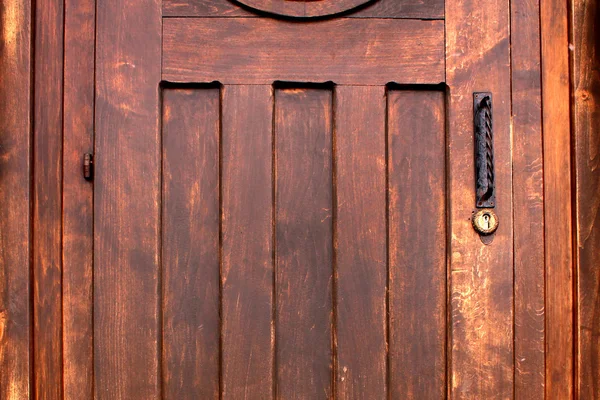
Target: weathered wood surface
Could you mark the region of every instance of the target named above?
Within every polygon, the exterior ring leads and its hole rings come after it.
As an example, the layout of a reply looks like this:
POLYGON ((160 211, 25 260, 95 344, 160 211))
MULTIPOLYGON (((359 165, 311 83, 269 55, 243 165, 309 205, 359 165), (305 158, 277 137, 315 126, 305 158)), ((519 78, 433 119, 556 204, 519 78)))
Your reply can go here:
POLYGON ((390 393, 391 398, 424 399, 444 399, 446 395, 446 283, 446 179, 445 112, 444 91, 431 91, 393 90, 388 93, 388 115, 389 245, 390 393))
POLYGON ((95 115, 96 139, 94 210, 94 394, 96 398, 157 399, 161 394, 159 314, 160 216, 160 169, 159 93, 161 45, 161 9, 159 0, 106 0, 97 8, 96 63, 96 111, 95 115))
MULTIPOLYGON (((427 19, 444 19, 444 0, 379 0, 370 2, 366 7, 361 7, 343 15, 347 18, 404 18, 427 19)), ((169 17, 262 17, 263 13, 255 11, 229 0, 163 0, 163 15, 169 17)))
POLYGON ((515 304, 514 334, 515 338, 515 399, 544 399, 545 393, 545 313, 544 294, 545 290, 543 180, 540 43, 539 20, 533 17, 539 16, 539 0, 511 0, 512 68, 513 185, 515 274, 514 282, 515 304))
POLYGON ((163 91, 162 133, 163 137, 162 216, 162 355, 163 397, 167 399, 197 398, 210 399, 219 397, 220 311, 219 269, 220 263, 219 159, 220 133, 220 92, 219 88, 193 89, 167 89, 163 91))
POLYGON ((513 398, 514 383, 513 288, 512 165, 510 125, 511 96, 510 89, 510 61, 509 2, 505 0, 494 0, 484 3, 468 0, 446 0, 446 81, 449 88, 448 106, 449 224, 450 305, 449 350, 451 356, 449 376, 450 398, 460 399, 513 398), (473 229, 470 218, 475 206, 473 151, 473 92, 492 92, 494 102, 493 110, 496 198, 497 202, 496 211, 500 224, 491 244, 485 246, 473 229))
POLYGON ((336 397, 342 399, 387 399, 387 279, 386 144, 386 91, 384 86, 363 87, 349 86, 338 86, 335 91, 335 175, 336 195, 335 216, 336 313, 335 317, 337 353, 336 368, 336 397))
POLYGON ((94 105, 95 0, 65 0, 64 31, 65 39, 64 58, 64 110, 63 133, 63 186, 62 190, 63 206, 63 244, 62 248, 63 270, 62 280, 63 360, 64 397, 68 399, 88 399, 93 397, 93 304, 92 300, 93 272, 93 184, 85 181, 82 174, 82 161, 84 153, 93 153, 94 105))
POLYGON ((271 84, 275 81, 316 82, 332 81, 338 84, 365 85, 384 85, 390 82, 405 83, 438 83, 444 81, 444 21, 342 19, 306 24, 268 19, 241 18, 237 19, 223 19, 167 18, 163 24, 164 39, 163 50, 163 80, 175 82, 207 82, 218 81, 225 84, 271 84))
POLYGON ((576 177, 577 236, 578 312, 577 336, 578 340, 577 379, 577 389, 580 400, 600 399, 600 343, 597 339, 600 335, 600 168, 600 4, 596 1, 573 0, 571 4, 572 32, 571 42, 574 48, 572 54, 572 107, 575 144, 574 150, 576 177))
POLYGON ((571 158, 570 151, 565 150, 571 148, 570 125, 570 112, 568 36, 568 7, 566 2, 559 0, 545 0, 540 3, 541 25, 543 128, 545 236, 546 291, 546 398, 560 400, 572 398, 574 394, 573 369, 574 358, 573 353, 573 279, 572 219, 571 158))
POLYGON ((62 378, 62 263, 62 197, 63 95, 63 29, 64 5, 62 0, 41 0, 35 2, 35 71, 33 153, 33 261, 33 336, 33 360, 35 371, 34 391, 36 397, 50 400, 61 399, 63 395, 62 378))
POLYGON ((31 309, 30 260, 31 218, 30 203, 32 199, 31 186, 31 125, 32 121, 31 108, 31 62, 33 50, 31 44, 33 27, 31 3, 19 0, 6 0, 0 7, 0 84, 2 96, 0 103, 0 398, 8 400, 28 399, 31 395, 31 352, 32 348, 31 331, 31 309))
POLYGON ((274 399, 274 364, 275 328, 273 319, 274 267, 273 220, 273 88, 269 86, 227 86, 223 88, 222 121, 222 276, 222 363, 222 397, 229 398, 274 399))
POLYGON ((277 397, 286 399, 303 398, 329 398, 332 394, 332 372, 333 350, 332 318, 334 311, 332 302, 333 260, 333 238, 332 121, 332 90, 307 88, 303 89, 281 89, 276 91, 274 125, 275 132, 276 210, 276 311, 275 316, 277 397))

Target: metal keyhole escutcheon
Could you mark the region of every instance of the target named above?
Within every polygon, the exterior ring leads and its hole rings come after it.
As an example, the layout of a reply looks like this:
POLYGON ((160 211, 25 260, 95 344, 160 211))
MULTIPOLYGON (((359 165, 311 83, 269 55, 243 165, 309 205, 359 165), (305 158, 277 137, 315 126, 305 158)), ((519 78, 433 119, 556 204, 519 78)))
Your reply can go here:
POLYGON ((493 210, 489 209, 484 209, 477 212, 473 215, 472 223, 474 228, 479 234, 484 235, 489 235, 493 233, 497 230, 499 222, 497 216, 493 210))

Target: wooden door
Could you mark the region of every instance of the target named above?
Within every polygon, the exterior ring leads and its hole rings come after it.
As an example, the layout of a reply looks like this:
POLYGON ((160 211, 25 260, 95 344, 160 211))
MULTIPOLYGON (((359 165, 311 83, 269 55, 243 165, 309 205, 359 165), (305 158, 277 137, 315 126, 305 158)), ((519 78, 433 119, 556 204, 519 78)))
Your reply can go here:
POLYGON ((447 72, 444 7, 441 1, 244 1, 165 0, 161 3, 133 0, 98 8, 97 24, 93 282, 94 388, 97 398, 304 399, 439 399, 448 396, 509 398, 513 392, 513 308, 511 196, 509 147, 506 72, 501 63, 489 66, 489 81, 473 88, 457 69, 447 72), (449 136, 448 130, 471 129, 474 91, 493 91, 497 140, 499 232, 483 241, 472 229, 470 219, 474 206, 472 134, 449 136), (446 105, 453 95, 465 110, 453 114, 446 105))

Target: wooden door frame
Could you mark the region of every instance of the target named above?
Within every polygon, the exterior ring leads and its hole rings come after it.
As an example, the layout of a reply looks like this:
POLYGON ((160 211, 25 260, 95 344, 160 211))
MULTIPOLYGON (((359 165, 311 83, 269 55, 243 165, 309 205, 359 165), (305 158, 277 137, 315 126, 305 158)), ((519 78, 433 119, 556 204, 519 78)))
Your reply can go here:
MULTIPOLYGON (((70 193, 62 193, 62 188, 79 185, 80 155, 93 150, 93 75, 96 8, 93 1, 55 0, 6 0, 0 9, 1 31, 0 76, 4 101, 0 103, 0 205, 0 371, 0 397, 9 399, 43 395, 57 399, 64 393, 91 395, 93 378, 90 374, 73 375, 72 365, 91 372, 92 352, 91 297, 92 260, 84 252, 75 254, 71 250, 79 245, 84 250, 92 247, 92 226, 88 211, 92 206, 91 185, 70 193)), ((547 331, 544 340, 546 398, 569 399, 576 393, 575 342, 575 262, 584 263, 587 257, 582 251, 574 252, 583 243, 572 233, 583 225, 584 208, 598 194, 586 192, 590 176, 580 173, 586 162, 584 149, 577 145, 600 135, 599 131, 581 126, 577 104, 585 99, 575 96, 574 131, 570 127, 569 3, 559 0, 542 0, 540 4, 519 0, 499 0, 485 6, 500 9, 511 27, 513 169, 514 203, 527 206, 514 208, 514 250, 515 280, 519 298, 530 296, 527 304, 515 303, 515 322, 526 321, 532 310, 538 310, 547 331), (539 276, 544 277, 544 287, 540 289, 539 276), (542 309, 530 306, 541 302, 542 309), (574 200, 579 207, 575 216, 574 200), (543 237, 537 236, 541 226, 543 237)), ((455 13, 472 5, 469 1, 447 0, 446 19, 475 37, 495 34, 488 25, 460 26, 455 13)), ((515 393, 528 391, 531 375, 515 373, 515 393)), ((575 76, 591 66, 575 59, 573 69, 575 76)), ((520 330, 515 331, 515 357, 520 358, 520 330)), ((582 29, 579 19, 571 23, 572 33, 582 29)), ((131 2, 114 0, 105 4, 121 5, 131 2)), ((531 369, 539 368, 539 354, 531 369)), ((575 10, 579 2, 573 0, 571 5, 575 10)), ((580 36, 573 35, 576 47, 580 36)), ((536 347, 527 345, 522 352, 536 347)))

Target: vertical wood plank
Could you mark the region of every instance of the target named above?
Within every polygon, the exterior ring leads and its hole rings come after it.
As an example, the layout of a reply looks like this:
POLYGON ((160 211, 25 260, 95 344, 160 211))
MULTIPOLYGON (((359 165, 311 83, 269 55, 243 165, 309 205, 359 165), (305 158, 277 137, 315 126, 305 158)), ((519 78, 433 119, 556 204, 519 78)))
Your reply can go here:
POLYGON ((161 9, 159 0, 106 0, 97 6, 96 61, 96 100, 95 105, 96 143, 94 203, 94 396, 98 398, 155 399, 160 397, 159 336, 160 161, 159 100, 161 29, 161 9))
POLYGON ((541 74, 540 57, 539 0, 511 0, 512 105, 514 214, 515 306, 514 334, 515 338, 515 397, 527 399, 543 399, 545 382, 545 309, 544 305, 545 285, 544 241, 543 172, 541 102, 541 74))
POLYGON ((411 399, 444 399, 446 394, 446 233, 445 113, 444 93, 433 91, 391 90, 388 94, 389 245, 390 384, 391 397, 411 399))
POLYGON ((387 399, 387 306, 386 169, 385 129, 386 111, 385 87, 351 87, 337 86, 335 94, 336 139, 335 143, 336 165, 336 268, 337 328, 336 397, 342 399, 387 399))
POLYGON ((31 348, 31 310, 30 262, 31 214, 30 210, 31 192, 31 103, 32 13, 30 1, 8 0, 0 4, 0 78, 2 97, 0 104, 0 369, 0 398, 10 400, 26 399, 30 398, 31 372, 30 354, 31 348))
POLYGON ((578 340, 577 379, 576 386, 579 398, 584 400, 600 398, 600 292, 600 201, 600 4, 596 1, 572 0, 571 5, 571 42, 574 47, 572 55, 572 110, 575 144, 575 149, 577 228, 578 317, 577 336, 578 340))
POLYGON ((568 3, 560 0, 540 0, 541 20, 543 128, 545 228, 546 286, 546 399, 564 400, 573 398, 573 273, 572 226, 571 158, 569 150, 571 146, 570 129, 570 95, 568 41, 568 3))
POLYGON ((272 150, 273 98, 271 85, 261 86, 226 86, 223 91, 222 178, 222 300, 223 342, 222 397, 238 399, 271 399, 273 395, 274 330, 273 321, 273 211, 272 150))
POLYGON ((162 244, 163 294, 163 351, 164 399, 200 398, 204 399, 219 398, 219 343, 220 337, 219 306, 219 141, 220 119, 220 89, 166 89, 163 93, 163 240, 162 244))
POLYGON ((325 89, 282 89, 276 91, 275 123, 276 175, 276 314, 275 318, 277 381, 277 397, 285 399, 304 398, 329 398, 332 393, 332 313, 333 243, 332 136, 332 92, 325 89))
POLYGON ((94 99, 95 0, 65 0, 64 94, 63 185, 63 246, 62 250, 63 266, 62 286, 63 294, 63 349, 64 397, 68 399, 88 399, 93 397, 93 330, 92 319, 93 311, 92 296, 93 274, 93 185, 84 180, 82 173, 82 159, 84 153, 93 153, 94 99))
POLYGON ((34 339, 35 397, 47 399, 61 399, 63 394, 62 387, 62 239, 62 143, 63 95, 63 19, 64 5, 62 0, 41 0, 36 2, 35 46, 34 143, 33 157, 34 161, 33 236, 34 339))
POLYGON ((451 310, 450 343, 450 397, 457 399, 513 398, 514 383, 513 286, 512 173, 512 156, 510 122, 511 99, 510 86, 509 0, 494 0, 483 3, 473 0, 446 0, 446 82, 449 87, 448 110, 449 185, 450 289, 451 310), (471 216, 475 206, 475 193, 473 151, 473 92, 490 91, 493 95, 493 108, 495 175, 497 202, 496 211, 500 224, 491 244, 484 245, 472 227, 471 216))

